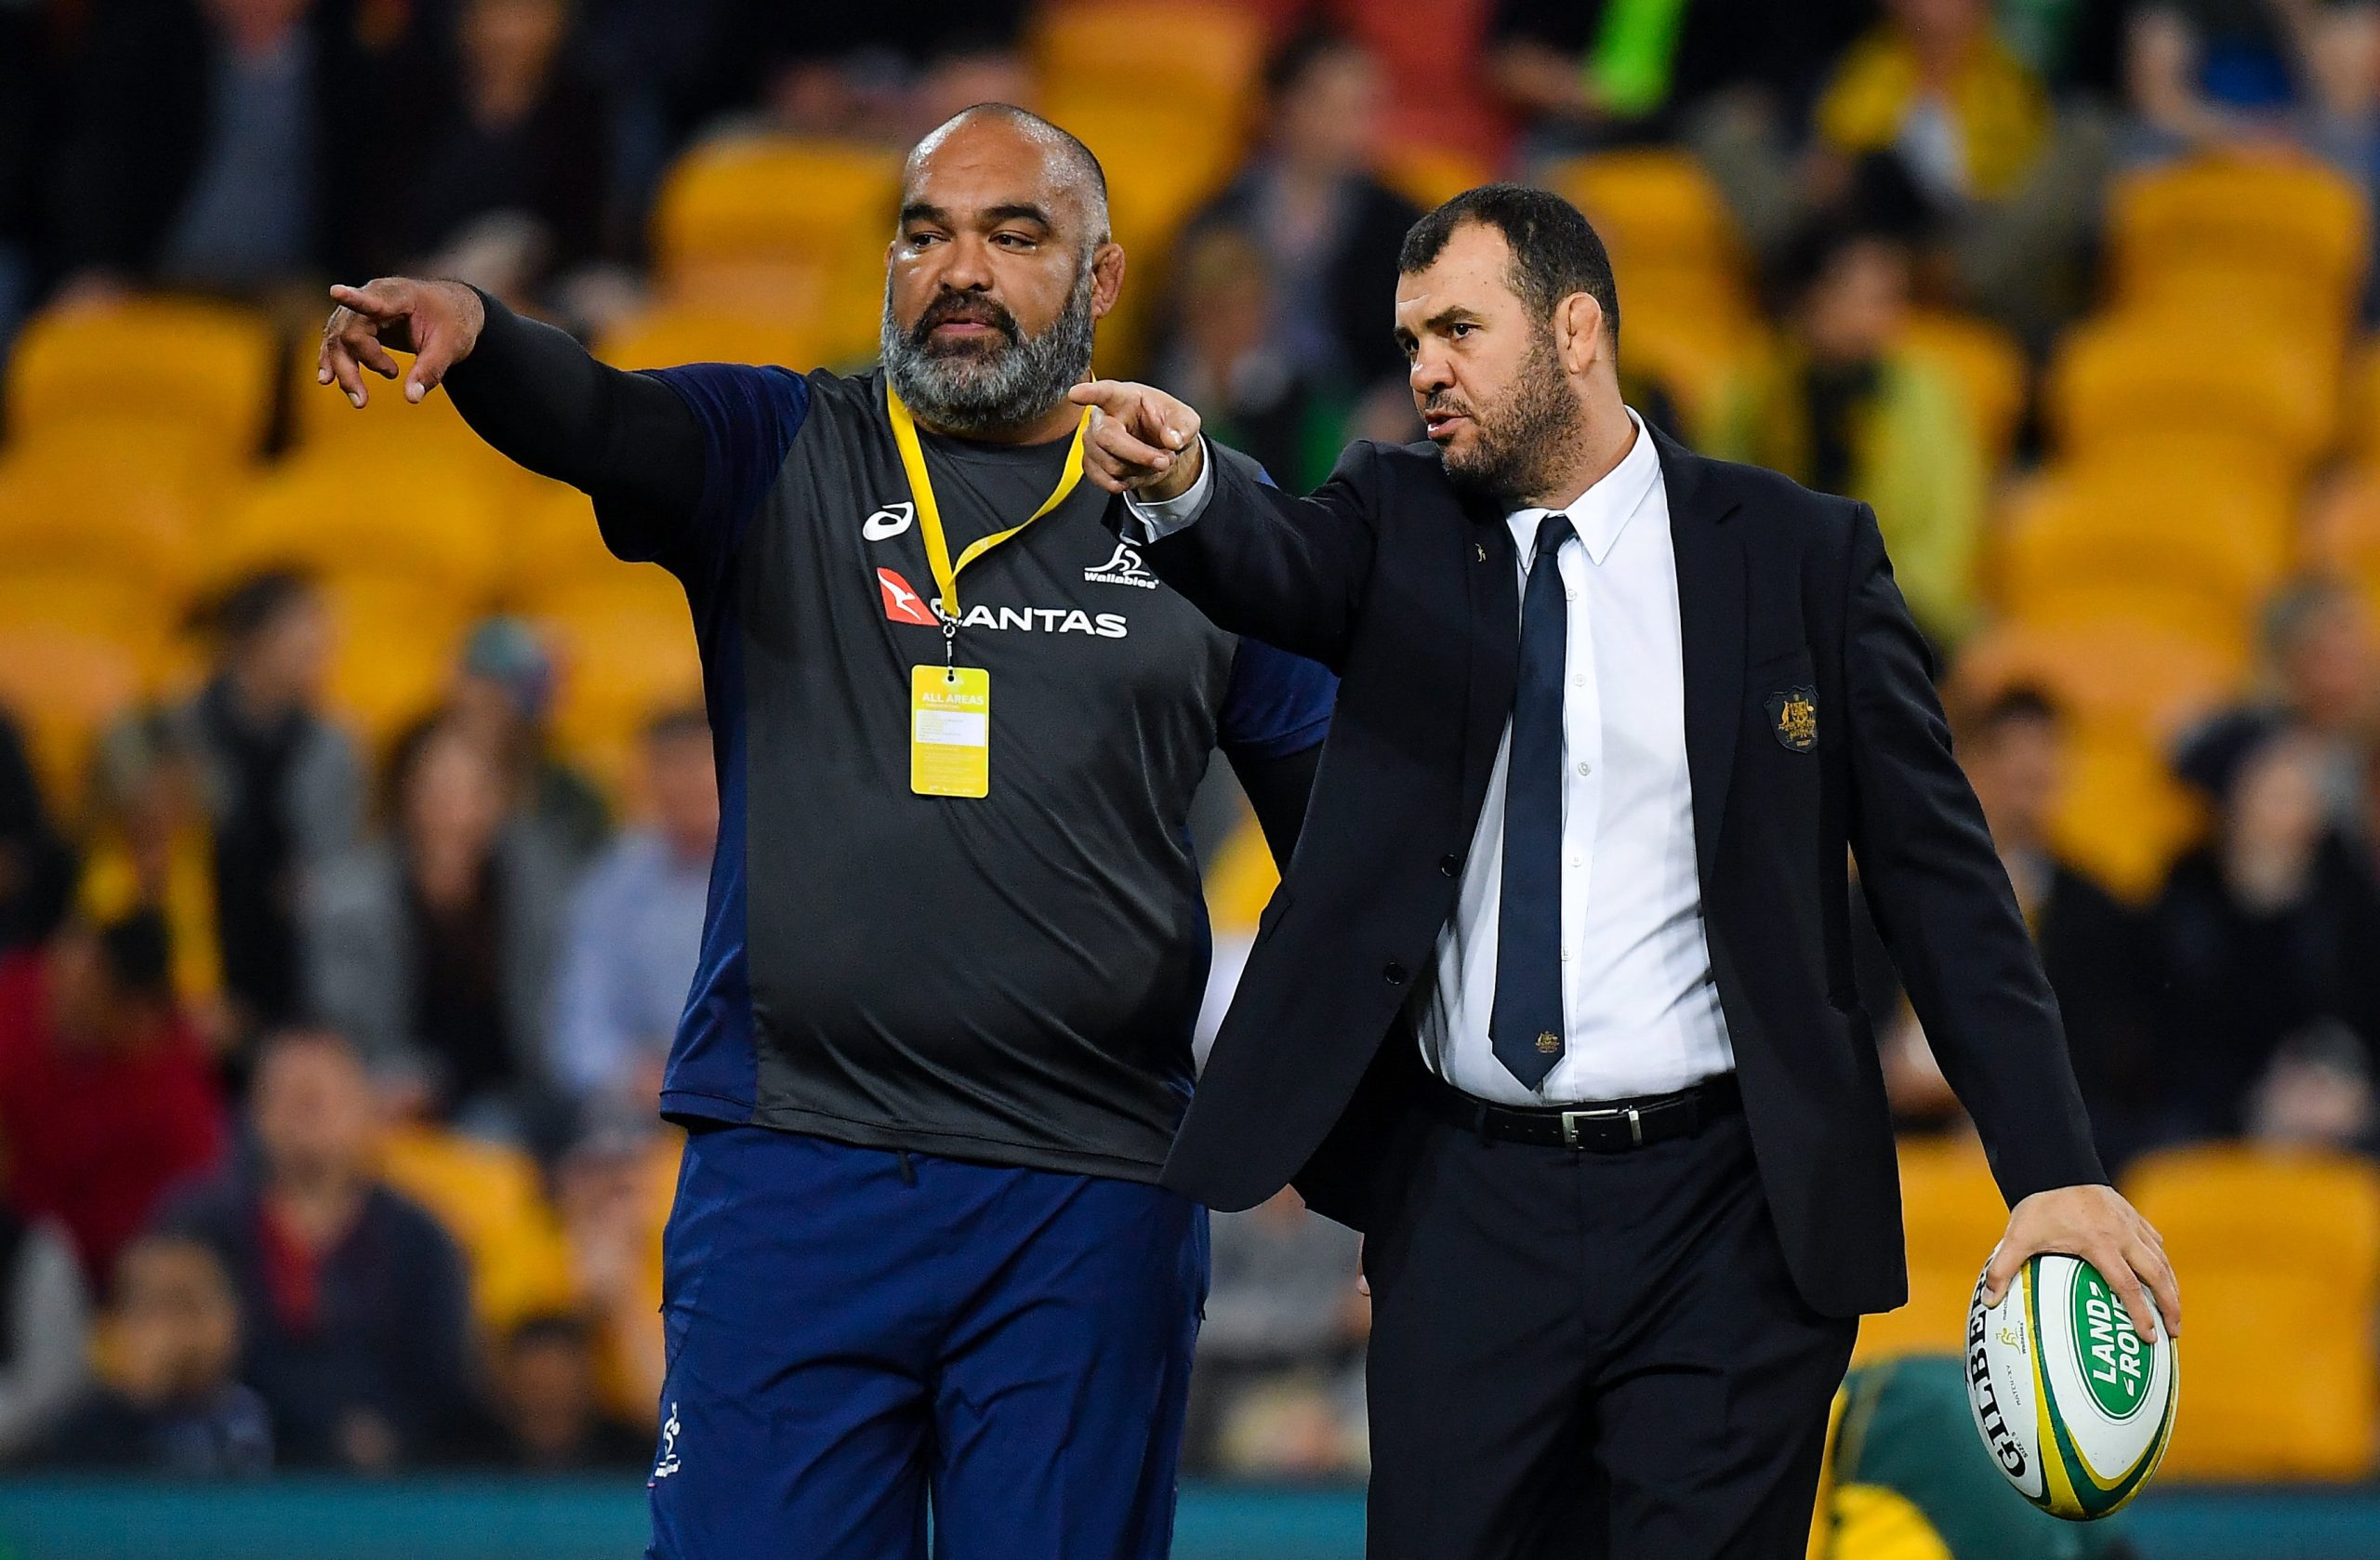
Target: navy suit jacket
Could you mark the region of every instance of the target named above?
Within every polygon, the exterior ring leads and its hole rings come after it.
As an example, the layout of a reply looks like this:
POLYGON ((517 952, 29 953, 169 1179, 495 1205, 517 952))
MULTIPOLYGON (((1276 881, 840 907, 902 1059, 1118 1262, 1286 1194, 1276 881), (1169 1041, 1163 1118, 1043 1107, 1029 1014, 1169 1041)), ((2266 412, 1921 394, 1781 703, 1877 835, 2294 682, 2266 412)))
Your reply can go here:
MULTIPOLYGON (((1944 1072, 1977 1124, 2004 1197, 2102 1180, 2054 999, 1941 716, 1927 650, 1897 588, 1872 511, 1762 469, 1701 458, 1656 432, 1672 518, 1683 633, 1684 713, 1705 928, 1764 1191, 1797 1287, 1816 1311, 1837 1316, 1894 1308, 1907 1298, 1897 1165, 1877 1050, 1852 976, 1847 850, 1944 1072)), ((1148 566, 1223 627, 1322 662, 1342 680, 1304 827, 1165 1170, 1166 1183, 1223 1210, 1251 1207, 1291 1180, 1320 1212, 1365 1228, 1401 1173, 1383 1148, 1419 1064, 1407 1011, 1449 914, 1515 688, 1518 604, 1514 543, 1499 511, 1459 496, 1433 447, 1355 443, 1317 492, 1302 500, 1266 486, 1247 459, 1213 444, 1213 492, 1196 522, 1144 549, 1148 566)))

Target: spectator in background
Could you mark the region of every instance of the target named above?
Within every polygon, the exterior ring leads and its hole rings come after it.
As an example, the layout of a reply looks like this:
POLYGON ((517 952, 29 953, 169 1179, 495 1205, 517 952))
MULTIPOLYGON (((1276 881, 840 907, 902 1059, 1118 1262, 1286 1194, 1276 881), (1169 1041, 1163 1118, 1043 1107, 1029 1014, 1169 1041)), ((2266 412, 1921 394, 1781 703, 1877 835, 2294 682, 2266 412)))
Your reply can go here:
POLYGON ((224 1180, 189 1194, 165 1214, 164 1228, 205 1242, 230 1271, 245 1325, 241 1375, 268 1404, 281 1457, 286 1463, 383 1471, 420 1459, 459 1421, 465 1407, 469 1324, 463 1259, 454 1242, 426 1211, 379 1183, 375 1167, 378 1108, 362 1064, 343 1040, 325 1032, 277 1035, 261 1051, 251 1093, 252 1157, 224 1180))
MULTIPOLYGON (((2050 831, 2066 774, 2066 735, 2060 712, 2043 690, 2022 683, 2001 690, 1956 721, 1957 747, 2058 1002, 2072 1060, 2103 1160, 2119 1167, 2152 1137, 2157 1056, 2149 1027, 2153 951, 2145 919, 2060 853, 2050 831)), ((1898 1116, 1937 1125, 1964 1117, 1911 1014, 1862 897, 1855 899, 1855 960, 1859 988, 1884 1045, 1887 1088, 1898 1116)))
POLYGON ((390 760, 386 787, 387 836, 322 870, 312 885, 305 921, 311 1012, 354 1040, 378 1071, 409 1075, 425 1086, 431 1114, 468 1130, 550 1150, 559 1133, 544 1065, 549 997, 571 875, 565 857, 538 825, 509 808, 504 777, 483 745, 450 718, 435 717, 403 735, 390 760))
POLYGON ((1911 254, 1907 244, 1885 233, 1821 221, 1805 231, 1782 267, 1784 332, 1766 360, 1740 372, 1726 392, 1705 446, 1710 454, 1771 467, 1818 490, 1857 497, 1873 507, 1900 586, 1919 626, 1939 647, 1954 646, 1977 620, 1974 566, 1981 535, 1987 472, 1977 433, 1954 387, 1928 364, 1898 345, 1910 305, 1911 254))
POLYGON ((124 1245, 142 1227, 165 1189, 215 1165, 225 1144, 221 1104, 206 1055, 176 1006, 170 986, 168 937, 161 917, 141 911, 105 927, 71 919, 45 949, 21 952, 0 963, 0 1143, 5 1143, 8 1206, 26 1220, 54 1219, 67 1231, 93 1284, 102 1281, 124 1245))
POLYGON ((2135 160, 2161 159, 2206 150, 2285 148, 2296 143, 2301 112, 2309 103, 2310 62, 2322 47, 2323 0, 2152 0, 2131 7, 2124 65, 2125 89, 2135 119, 2127 150, 2135 160))
POLYGON ((2354 588, 2326 576, 2307 576, 2282 587, 2266 604, 2259 626, 2263 688, 2257 698, 2209 725, 2241 717, 2267 716, 2292 725, 2315 751, 2325 812, 2339 827, 2354 831, 2363 824, 2366 772, 2380 734, 2380 657, 2376 657, 2370 614, 2354 588))
POLYGON ((1267 108, 1263 151, 1192 223, 1191 234, 1219 224, 1249 234, 1262 251, 1273 294, 1272 337, 1302 373, 1353 395, 1404 396, 1405 365, 1386 324, 1396 284, 1395 255, 1406 231, 1421 213, 1370 173, 1385 86, 1378 63, 1365 48, 1339 35, 1316 31, 1296 37, 1268 62, 1263 80, 1267 108))
MULTIPOLYGON (((205 608, 197 621, 214 639, 210 676, 195 698, 167 714, 173 742, 194 756, 212 848, 216 931, 231 1029, 245 1038, 288 1021, 298 999, 298 908, 306 882, 332 858, 353 846, 361 824, 362 783, 352 747, 322 712, 332 631, 328 609, 309 575, 275 569, 247 576, 205 608)), ((117 798, 134 794, 156 750, 144 721, 123 722, 103 741, 101 760, 106 787, 117 798)))
POLYGON ((552 1071, 586 1117, 649 1128, 657 1111, 662 1070, 695 975, 720 813, 710 729, 702 708, 668 711, 651 721, 644 734, 642 790, 652 813, 648 824, 624 833, 581 880, 569 912, 569 940, 552 1005, 558 1015, 552 1071))
POLYGON ((667 1337, 654 1319, 663 1302, 659 1234, 668 1207, 660 1190, 673 1183, 680 1160, 677 1143, 644 1130, 599 1130, 575 1144, 556 1168, 555 1199, 568 1249, 580 1315, 591 1331, 602 1401, 613 1419, 652 1426, 665 1377, 667 1337))
POLYGON ((380 180, 357 171, 378 166, 385 65, 409 42, 406 9, 350 0, 92 0, 55 186, 61 261, 80 292, 148 282, 253 294, 311 272, 349 272, 360 205, 380 193, 380 180))
POLYGON ((2213 838, 2176 862, 2153 911, 2162 1003, 2159 1029, 2166 1046, 2167 1130, 2184 1138, 2235 1136, 2244 1126, 2252 1094, 2285 1047, 2314 1030, 2346 1026, 2368 1057, 2373 1037, 2355 1027, 2380 1007, 2372 995, 2380 966, 2359 932, 2368 927, 2373 882, 2331 820, 2322 791, 2324 756, 2313 738, 2269 714, 2249 712, 2215 721, 2189 739, 2175 760, 2178 774, 2213 801, 2218 814, 2213 838))
POLYGON ((88 1292, 70 1238, 62 1228, 50 1223, 29 1223, 13 1213, 0 1210, 0 1462, 40 1454, 49 1447, 60 1417, 84 1393, 89 1370, 90 1323, 88 1292))
POLYGON ((224 992, 217 917, 214 851, 200 794, 201 777, 184 729, 160 711, 135 716, 116 734, 78 895, 82 913, 102 924, 141 909, 160 915, 167 927, 172 950, 172 988, 205 1045, 236 1079, 245 1060, 231 1050, 237 1038, 224 992))
POLYGON ((505 777, 516 808, 525 809, 575 860, 584 860, 602 849, 612 832, 609 808, 596 784, 558 754, 549 724, 558 680, 552 657, 535 629, 519 617, 493 617, 479 625, 469 639, 448 704, 449 718, 486 749, 505 777))
POLYGON ((0 955, 46 940, 58 923, 69 895, 73 871, 73 852, 54 827, 17 724, 0 709, 0 955))
POLYGON ((1265 255, 1245 230, 1217 222, 1189 236, 1176 256, 1172 330, 1154 377, 1162 388, 1202 408, 1211 435, 1247 453, 1285 485, 1302 492, 1323 482, 1347 442, 1345 398, 1329 394, 1277 338, 1271 325, 1276 311, 1265 255))
POLYGON ((236 1374, 242 1330, 238 1301, 222 1263, 207 1245, 187 1237, 152 1233, 127 1246, 117 1264, 111 1319, 116 1367, 113 1383, 97 1388, 27 1449, 32 1461, 64 1468, 139 1472, 178 1479, 249 1478, 271 1472, 275 1450, 267 1405, 236 1374))
POLYGON ((542 1474, 647 1468, 654 1462, 654 1438, 649 1430, 621 1423, 605 1415, 596 1390, 592 1333, 585 1319, 566 1314, 530 1316, 512 1329, 496 1351, 493 1369, 494 1408, 483 1423, 457 1445, 458 1461, 542 1474))
POLYGON ((1214 1215, 1211 1222, 1211 1280, 1193 1376, 1189 1460, 1230 1474, 1318 1476, 1359 1471, 1363 1464, 1361 1360, 1369 1324, 1368 1302, 1356 1289, 1360 1238, 1355 1233, 1311 1212, 1292 1191, 1285 1190, 1252 1210, 1214 1215))
POLYGON ((1990 0, 1889 0, 1884 22, 1856 43, 1837 65, 1816 112, 1822 179, 1840 195, 1848 190, 1850 165, 1864 155, 1887 155, 1898 161, 1938 216, 1952 218, 1972 203, 2003 201, 2016 194, 2044 152, 2051 129, 2051 108, 2045 86, 1996 33, 1990 0))
POLYGON ((565 0, 462 0, 453 58, 417 84, 397 116, 420 144, 388 199, 393 221, 383 269, 426 271, 464 280, 517 303, 536 297, 545 284, 593 263, 606 249, 607 104, 577 71, 566 46, 570 15, 565 0))

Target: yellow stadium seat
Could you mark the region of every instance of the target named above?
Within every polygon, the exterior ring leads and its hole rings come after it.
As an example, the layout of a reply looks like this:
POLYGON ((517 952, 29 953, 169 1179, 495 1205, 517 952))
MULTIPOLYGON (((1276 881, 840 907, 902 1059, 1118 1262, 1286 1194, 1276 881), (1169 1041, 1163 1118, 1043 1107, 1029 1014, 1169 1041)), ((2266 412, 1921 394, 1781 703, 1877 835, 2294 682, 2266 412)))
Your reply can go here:
POLYGON ((663 305, 630 320, 598 342, 597 356, 615 366, 632 369, 654 368, 706 362, 771 364, 805 372, 826 361, 820 332, 803 328, 782 314, 759 313, 744 309, 710 308, 680 303, 663 305))
POLYGON ((1280 879, 1269 847, 1252 813, 1243 809, 1236 824, 1211 858, 1204 877, 1204 894, 1215 932, 1250 935, 1280 879))
POLYGON ((1380 155, 1375 171, 1381 181, 1426 212, 1463 192, 1493 180, 1496 173, 1488 163, 1459 150, 1431 145, 1393 145, 1380 155))
POLYGON ((2126 617, 2143 614, 2178 634, 2204 635, 2202 625, 2214 625, 2228 636, 2250 620, 2266 595, 2287 575, 2294 551, 2289 512, 2274 505, 2268 494, 2242 483, 2111 465, 2054 469, 2016 491, 2003 515, 1993 557, 1999 604, 2012 619, 2040 622, 2116 620, 2119 596, 2126 617))
POLYGON ((2258 158, 2205 158, 2132 174, 2118 183, 2109 200, 2108 234, 2117 295, 2127 307, 2180 305, 2199 316, 2237 308, 2241 294, 2253 294, 2335 334, 2345 329, 2364 274, 2370 246, 2366 199, 2352 182, 2317 161, 2258 158))
POLYGON ((2335 375, 2266 332, 2220 327, 2202 311, 2196 315, 2122 314, 2103 317, 2067 333, 2050 372, 2046 399, 2058 445, 2077 458, 2125 458, 2152 470, 2177 454, 2289 491, 2335 433, 2339 400, 2335 375))
POLYGON ((611 578, 613 571, 632 567, 613 557, 602 541, 589 499, 583 494, 560 483, 537 483, 527 497, 510 511, 506 531, 506 564, 499 602, 508 608, 517 608, 567 581, 611 578))
POLYGON ((1546 170, 1545 184, 1580 206, 1606 242, 1621 282, 1623 341, 1628 315, 1639 293, 1648 289, 1685 289, 1689 283, 1739 315, 1750 313, 1747 261, 1740 233, 1718 187, 1690 154, 1668 150, 1637 150, 1590 154, 1562 162, 1546 170))
POLYGON ((697 701, 703 696, 699 654, 683 589, 657 566, 622 566, 607 575, 558 580, 525 596, 520 606, 552 636, 561 668, 555 726, 560 741, 603 782, 616 789, 629 771, 637 735, 646 719, 667 706, 697 701))
POLYGON ((488 1337, 496 1338, 530 1315, 568 1309, 574 1302, 574 1282, 567 1250, 534 1161, 518 1150, 429 1127, 410 1125, 391 1130, 380 1144, 380 1172, 392 1187, 427 1208, 457 1241, 469 1264, 474 1315, 488 1337))
POLYGON ((63 813, 75 813, 84 795, 91 739, 103 725, 129 709, 145 689, 142 656, 107 636, 43 625, 14 622, 0 615, 0 700, 20 721, 27 734, 30 756, 46 794, 63 813))
POLYGON ((2007 459, 2025 404, 2029 372, 2021 348, 2005 331, 1976 317, 1937 311, 1922 311, 1911 316, 1903 331, 1902 346, 1933 366, 1959 389, 1987 456, 1995 466, 2007 459))
POLYGON ((2125 1186, 2138 1211, 2160 1231, 2182 1288, 2185 1321, 2181 1348, 2182 1405, 2163 1475, 2239 1480, 2360 1479, 2371 1475, 2380 1446, 2380 1360, 2375 1360, 2374 1318, 2380 1312, 2380 1171, 2360 1157, 2216 1145, 2171 1151, 2137 1162, 2125 1186))
POLYGON ((1673 398, 1689 438, 1707 437, 1712 421, 1721 415, 1728 387, 1739 379, 1747 363, 1754 361, 1768 349, 1769 336, 1760 324, 1705 307, 1674 306, 1658 297, 1650 310, 1640 309, 1633 294, 1622 305, 1621 368, 1623 382, 1641 373, 1659 385, 1673 398))
POLYGON ((257 454, 271 416, 275 352, 273 329, 262 316, 230 305, 161 297, 138 297, 120 302, 54 309, 34 317, 25 327, 9 359, 6 391, 13 437, 33 439, 64 424, 157 421, 191 427, 224 465, 245 460, 257 454))
POLYGON ((896 227, 901 160, 898 154, 872 147, 765 137, 721 139, 695 148, 678 162, 662 186, 654 218, 654 252, 666 296, 706 307, 750 309, 780 319, 814 339, 821 362, 866 357, 874 351, 883 284, 883 257, 896 227))
POLYGON ((126 460, 112 439, 90 439, 79 430, 65 430, 40 441, 13 445, 0 463, 0 575, 82 572, 142 587, 157 601, 168 602, 187 589, 195 573, 198 535, 211 507, 200 490, 171 465, 126 460))
POLYGON ((330 605, 335 639, 326 694, 333 708, 349 720, 372 750, 381 750, 408 725, 432 711, 442 700, 453 675, 463 634, 471 616, 470 605, 434 585, 415 577, 350 572, 324 575, 322 588, 330 605))
POLYGON ((2072 732, 2068 741, 2064 782, 2050 826, 2059 854, 2119 896, 2141 905, 2160 890, 2175 859, 2203 834, 2206 821, 2204 803, 2172 775, 2166 744, 2120 725, 2083 725, 2072 732))
POLYGON ((232 507, 208 562, 216 579, 256 566, 284 562, 308 566, 329 575, 344 572, 411 578, 443 588, 464 609, 483 604, 492 590, 501 568, 503 495, 488 486, 483 470, 459 469, 416 453, 383 447, 368 459, 350 452, 313 452, 292 458, 254 484, 232 507))
MULTIPOLYGON (((1247 7, 1207 0, 1102 0, 1045 8, 1027 46, 1040 81, 1044 107, 1067 90, 1104 90, 1113 100, 1127 106, 1164 103, 1235 128, 1250 108, 1265 46, 1262 19, 1247 7)), ((1073 122, 1052 112, 1049 117, 1079 136, 1073 122)))
POLYGON ((1982 1267, 2005 1227, 2007 1212, 1978 1143, 1964 1138, 1903 1139, 1898 1145, 1902 1210, 1910 1274, 1910 1303, 1896 1311, 1861 1319, 1854 1364, 1905 1353, 1962 1353, 1968 1303, 1982 1267))

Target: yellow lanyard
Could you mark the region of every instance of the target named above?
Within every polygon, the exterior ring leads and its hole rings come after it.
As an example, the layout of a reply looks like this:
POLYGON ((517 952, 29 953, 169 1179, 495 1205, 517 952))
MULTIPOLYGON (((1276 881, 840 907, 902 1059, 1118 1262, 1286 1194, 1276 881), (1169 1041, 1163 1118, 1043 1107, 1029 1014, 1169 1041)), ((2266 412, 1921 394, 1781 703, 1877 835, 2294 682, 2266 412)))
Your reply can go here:
POLYGON ((913 499, 932 574, 940 595, 938 607, 943 618, 946 643, 954 636, 961 614, 957 590, 959 574, 969 564, 1054 509, 1073 493, 1083 476, 1083 448, 1090 419, 1088 408, 1078 423, 1057 487, 1030 516, 1018 524, 972 542, 954 562, 949 553, 938 506, 913 417, 887 379, 886 391, 888 414, 913 499))

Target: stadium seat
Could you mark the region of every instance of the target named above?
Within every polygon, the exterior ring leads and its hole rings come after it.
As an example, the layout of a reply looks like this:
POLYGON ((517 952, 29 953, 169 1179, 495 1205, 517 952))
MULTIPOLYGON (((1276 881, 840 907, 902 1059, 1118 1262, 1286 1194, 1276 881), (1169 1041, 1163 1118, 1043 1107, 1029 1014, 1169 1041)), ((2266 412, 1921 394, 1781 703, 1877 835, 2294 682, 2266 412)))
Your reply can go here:
POLYGON ((2181 1356, 2183 1405, 2164 1467, 2165 1477, 2241 1480, 2360 1479, 2371 1475, 2380 1446, 2380 1360, 2375 1360, 2373 1325, 2380 1309, 2380 1170, 2360 1157, 2225 1145, 2167 1151, 2135 1164, 2125 1188, 2140 1213, 2159 1230, 2182 1284, 2186 1315, 2181 1356))
POLYGON ((1382 152, 1375 171, 1380 180, 1426 212, 1466 190, 1492 181, 1496 175, 1490 164, 1458 150, 1428 145, 1398 145, 1382 152))
POLYGON ((351 452, 313 452, 294 457, 259 480, 233 505, 207 562, 211 578, 221 579, 246 569, 278 563, 304 564, 327 575, 347 573, 413 579, 447 592, 459 610, 481 605, 492 591, 502 563, 501 496, 479 475, 403 449, 381 447, 366 457, 351 452))
POLYGON ((0 610, 0 700, 24 727, 34 770, 51 804, 69 818, 78 815, 84 799, 91 739, 105 724, 132 707, 146 686, 141 655, 108 636, 17 620, 0 610))
POLYGON ((13 439, 33 440, 65 425, 161 422, 189 428, 220 465, 244 462, 257 454, 270 423, 273 396, 274 333, 262 315, 223 304, 147 296, 118 302, 54 309, 37 315, 25 326, 8 360, 6 397, 13 439))
POLYGON ((2145 470, 2169 467, 2175 458, 2248 476, 2290 493, 2335 433, 2339 390, 2334 376, 2269 332, 2216 327, 2202 311, 2193 315, 2131 313, 2105 316, 2066 333, 2050 371, 2046 405, 2058 447, 2070 457, 2126 459, 2145 470))
POLYGON ((322 584, 330 606, 335 636, 327 692, 329 702, 375 752, 381 751, 412 722, 429 713, 442 698, 452 677, 463 634, 471 616, 470 605, 432 583, 407 576, 348 572, 324 575, 322 584))
POLYGON ((824 361, 868 357, 874 350, 881 302, 883 254, 895 228, 901 161, 898 153, 866 146, 770 137, 721 139, 694 148, 675 164, 657 196, 653 224, 654 258, 666 296, 711 308, 746 307, 794 322, 816 335, 824 361))
POLYGON ((2003 329, 1973 316, 1938 311, 1922 311, 1910 317, 1901 338, 1902 345, 1948 378, 1961 392, 1989 461, 1995 467, 2007 460, 2026 403, 2029 372, 2021 347, 2003 329))
POLYGON ((0 462, 0 577, 44 572, 87 574, 145 589, 160 611, 170 613, 195 575, 198 539, 210 508, 205 489, 169 462, 128 461, 112 436, 71 429, 10 447, 0 462))
POLYGON ((2135 468, 2109 461, 2096 466, 2056 468, 2015 491, 2006 506, 1991 559, 1997 601, 2011 619, 2041 623, 2145 619, 2179 635, 2206 639, 2210 631, 2231 642, 2292 565, 2291 515, 2266 491, 2236 482, 2135 468))
POLYGON ((1704 297, 1739 318, 1752 313, 1743 242, 1722 193, 1702 167, 1686 152, 1666 150, 1636 150, 1591 154, 1564 161, 1547 169, 1543 183, 1579 205, 1606 241, 1623 284, 1622 326, 1640 297, 1673 293, 1683 298, 1704 297))
POLYGON ((756 314, 749 311, 667 302, 625 323, 597 342, 596 355, 613 365, 631 369, 655 368, 707 362, 772 364, 803 372, 826 364, 826 350, 820 333, 801 327, 785 315, 756 314))
POLYGON ((1280 879, 1269 847, 1253 814, 1244 809, 1233 829, 1211 856, 1204 872, 1204 893, 1213 929, 1219 933, 1251 935, 1280 879))
POLYGON ((505 531, 505 569, 498 595, 500 605, 525 610, 524 603, 565 582, 613 577, 613 572, 630 567, 612 556, 602 538, 588 497, 560 483, 539 482, 509 514, 505 531))
POLYGON ((2237 159, 2209 158, 2179 163, 2130 175, 2118 183, 2109 202, 2108 240, 2117 297, 2125 308, 2184 309, 2203 320, 2214 298, 2228 311, 2251 304, 2302 321, 2308 332, 2337 337, 2347 325, 2371 252, 2366 199, 2347 178, 2311 158, 2291 161, 2261 156, 2237 159))
POLYGON ((701 698, 700 660, 686 598, 676 581, 655 566, 620 566, 606 575, 559 580, 525 595, 519 606, 551 635, 561 668, 555 725, 562 745, 615 794, 630 769, 637 736, 646 720, 659 708, 701 698))
MULTIPOLYGON (((1235 128, 1245 119, 1252 101, 1266 46, 1262 19, 1247 7, 1210 0, 1103 0, 1044 7, 1026 45, 1048 103, 1072 90, 1103 88, 1114 102, 1128 108, 1155 104, 1235 128)), ((1053 121, 1080 135, 1072 120, 1051 112, 1053 121)))
POLYGON ((1968 1137, 1932 1139, 1904 1138, 1898 1145, 1902 1211, 1908 1250, 1910 1302, 1899 1310, 1862 1318, 1854 1355, 1854 1364, 1905 1353, 1961 1353, 1967 1309, 1978 1275, 2007 1223, 2007 1211, 1979 1144, 1968 1137))
POLYGON ((2061 853, 2123 897, 2141 901, 2154 892, 2173 858, 2204 826, 2199 803, 2170 773, 2165 749, 2176 733, 2231 696, 2239 682, 2238 664, 2196 638, 2147 623, 2099 621, 2003 624, 1984 631, 1964 648, 1950 681, 1960 699, 1977 704, 2000 689, 2023 682, 2046 689, 2067 713, 2069 725, 2065 780, 2052 823, 2061 853))
POLYGON ((535 1161, 517 1149, 427 1126, 409 1124, 389 1131, 380 1144, 380 1172, 391 1186, 429 1210, 462 1247, 469 1270, 474 1315, 489 1338, 497 1337, 529 1315, 570 1308, 575 1297, 568 1253, 535 1161))

